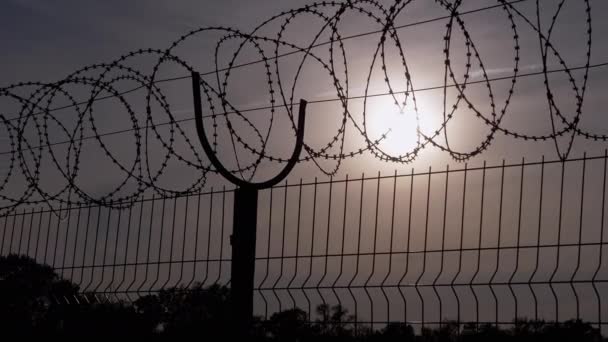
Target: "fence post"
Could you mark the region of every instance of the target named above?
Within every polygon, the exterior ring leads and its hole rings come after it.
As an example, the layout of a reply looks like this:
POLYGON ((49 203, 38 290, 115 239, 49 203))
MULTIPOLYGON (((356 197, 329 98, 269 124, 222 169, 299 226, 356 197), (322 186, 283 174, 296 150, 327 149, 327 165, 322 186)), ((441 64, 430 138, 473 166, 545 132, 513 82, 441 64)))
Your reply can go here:
POLYGON ((253 312, 253 297, 255 266, 256 231, 257 215, 258 190, 270 188, 285 179, 298 162, 303 145, 307 101, 301 99, 299 105, 299 113, 295 147, 284 168, 275 176, 267 181, 256 183, 239 178, 226 169, 216 155, 216 151, 211 145, 206 136, 204 128, 200 88, 202 81, 199 73, 192 71, 192 79, 195 122, 198 136, 206 155, 219 174, 238 187, 235 191, 233 221, 233 233, 231 237, 232 256, 231 265, 231 307, 235 325, 231 335, 239 341, 247 337, 252 330, 253 312))
POLYGON ((246 338, 251 329, 253 313, 253 296, 255 265, 255 257, 257 221, 258 190, 252 187, 241 187, 235 190, 234 195, 233 232, 231 238, 232 251, 231 272, 231 298, 232 312, 235 323, 234 331, 235 337, 246 338))

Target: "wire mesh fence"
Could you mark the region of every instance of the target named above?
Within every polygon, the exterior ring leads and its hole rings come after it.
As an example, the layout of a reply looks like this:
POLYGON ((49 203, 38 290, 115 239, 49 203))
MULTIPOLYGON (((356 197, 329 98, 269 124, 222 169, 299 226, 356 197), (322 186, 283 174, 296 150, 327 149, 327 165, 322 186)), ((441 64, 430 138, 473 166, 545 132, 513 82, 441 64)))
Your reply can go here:
MULTIPOLYGON (((419 170, 323 180, 290 182, 259 192, 254 300, 254 313, 266 320, 274 313, 296 307, 308 312, 310 322, 315 319, 315 309, 321 304, 340 305, 354 318, 349 323, 378 329, 392 322, 404 322, 419 327, 467 323, 509 325, 522 318, 561 322, 578 318, 606 331, 608 266, 604 231, 607 163, 607 155, 557 161, 542 161, 485 166, 419 170)), ((181 197, 142 197, 122 209, 93 206, 62 207, 57 209, 26 207, 0 218, 1 237, 0 255, 23 254, 53 267, 60 275, 78 285, 81 296, 57 299, 71 303, 129 300, 175 287, 191 289, 217 284, 230 286, 231 248, 234 191, 223 188, 181 197)))

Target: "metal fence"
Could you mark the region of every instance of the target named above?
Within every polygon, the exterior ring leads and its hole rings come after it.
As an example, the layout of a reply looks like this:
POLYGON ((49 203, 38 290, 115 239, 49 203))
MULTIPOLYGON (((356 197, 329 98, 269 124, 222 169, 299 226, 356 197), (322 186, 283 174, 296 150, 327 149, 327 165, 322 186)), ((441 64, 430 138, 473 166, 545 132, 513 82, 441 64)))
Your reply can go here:
MULTIPOLYGON (((607 162, 607 155, 559 161, 524 162, 491 166, 450 168, 382 174, 283 184, 260 192, 258 209, 254 312, 264 318, 282 310, 298 307, 313 314, 318 304, 340 304, 353 315, 355 323, 378 328, 390 322, 406 322, 418 326, 442 325, 445 321, 508 324, 521 317, 560 322, 575 318, 590 322, 606 332, 608 265, 604 230, 607 162)), ((234 190, 218 189, 187 196, 166 198, 151 197, 132 202, 127 209, 85 206, 49 208, 24 208, 0 218, 1 237, 0 255, 25 254, 51 266, 64 277, 78 284, 83 295, 66 301, 129 300, 170 287, 206 287, 212 284, 230 285, 232 208, 234 190)))

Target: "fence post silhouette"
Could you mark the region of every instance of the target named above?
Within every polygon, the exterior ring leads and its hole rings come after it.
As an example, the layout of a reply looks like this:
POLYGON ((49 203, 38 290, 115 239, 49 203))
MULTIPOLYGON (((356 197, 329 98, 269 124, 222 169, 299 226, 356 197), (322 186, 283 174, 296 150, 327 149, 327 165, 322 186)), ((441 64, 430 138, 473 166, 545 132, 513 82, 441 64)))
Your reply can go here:
POLYGON ((231 296, 232 314, 234 318, 235 326, 232 333, 236 338, 246 338, 251 330, 253 314, 253 295, 255 268, 255 251, 256 243, 258 190, 272 187, 286 178, 298 161, 303 145, 306 110, 307 101, 301 100, 299 106, 299 112, 295 148, 284 169, 272 179, 258 183, 247 181, 237 177, 224 167, 217 157, 215 152, 207 138, 204 129, 200 88, 201 84, 201 78, 199 72, 192 72, 193 97, 196 128, 202 146, 211 163, 224 178, 238 187, 235 191, 233 218, 233 231, 230 239, 232 248, 231 271, 231 296))
POLYGON ((253 314, 253 294, 255 267, 255 249, 256 245, 258 190, 250 187, 242 187, 235 190, 233 218, 233 232, 231 238, 232 251, 231 272, 231 299, 233 307, 233 318, 237 324, 235 333, 243 335, 247 332, 250 325, 253 314))

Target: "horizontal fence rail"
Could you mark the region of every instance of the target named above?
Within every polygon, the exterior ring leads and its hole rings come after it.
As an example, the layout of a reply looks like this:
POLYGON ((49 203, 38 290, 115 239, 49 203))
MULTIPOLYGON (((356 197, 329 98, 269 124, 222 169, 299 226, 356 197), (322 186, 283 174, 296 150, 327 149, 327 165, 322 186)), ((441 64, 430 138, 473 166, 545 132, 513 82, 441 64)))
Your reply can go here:
MULTIPOLYGON (((525 162, 487 166, 419 170, 402 173, 350 176, 337 180, 285 183, 259 193, 254 304, 255 314, 268 320, 274 313, 296 307, 308 312, 310 322, 316 319, 315 310, 321 304, 342 306, 352 317, 348 324, 380 328, 391 322, 406 322, 418 327, 467 322, 507 325, 523 318, 560 322, 578 318, 606 331, 608 276, 605 229, 607 155, 558 161, 525 162)), ((0 255, 23 254, 49 265, 64 278, 77 284, 82 297, 60 299, 70 302, 129 300, 175 287, 190 289, 218 284, 230 286, 232 207, 235 191, 222 189, 180 197, 149 197, 130 202, 126 209, 91 206, 49 208, 22 208, 0 218, 0 255)))

